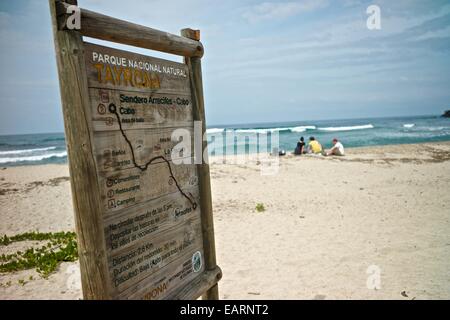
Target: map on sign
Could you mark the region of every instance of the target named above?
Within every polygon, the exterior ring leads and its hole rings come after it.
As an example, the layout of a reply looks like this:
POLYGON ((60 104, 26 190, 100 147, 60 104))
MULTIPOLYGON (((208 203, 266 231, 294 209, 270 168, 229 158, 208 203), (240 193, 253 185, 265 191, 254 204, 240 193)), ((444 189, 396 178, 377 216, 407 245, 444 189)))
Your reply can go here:
POLYGON ((92 139, 103 210, 103 224, 112 297, 116 299, 163 299, 200 275, 204 270, 197 170, 193 160, 188 164, 173 164, 171 158, 172 152, 183 155, 183 150, 177 150, 178 141, 172 138, 173 130, 184 129, 192 133, 194 126, 189 74, 186 65, 92 44, 85 43, 85 59, 89 91, 92 139))

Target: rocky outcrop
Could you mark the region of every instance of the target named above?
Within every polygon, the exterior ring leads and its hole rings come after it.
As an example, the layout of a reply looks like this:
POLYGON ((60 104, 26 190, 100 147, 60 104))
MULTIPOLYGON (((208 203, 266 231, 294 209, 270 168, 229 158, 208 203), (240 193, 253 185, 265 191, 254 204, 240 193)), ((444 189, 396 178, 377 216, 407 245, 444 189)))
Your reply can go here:
POLYGON ((447 110, 447 112, 446 110, 442 116, 443 117, 450 118, 450 110, 447 110))

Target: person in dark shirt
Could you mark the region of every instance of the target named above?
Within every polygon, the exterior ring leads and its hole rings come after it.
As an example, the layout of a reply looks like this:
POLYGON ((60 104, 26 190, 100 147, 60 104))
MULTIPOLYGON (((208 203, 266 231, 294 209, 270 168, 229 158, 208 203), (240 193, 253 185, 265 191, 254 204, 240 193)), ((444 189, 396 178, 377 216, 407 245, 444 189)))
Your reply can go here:
POLYGON ((304 141, 304 137, 301 137, 299 141, 298 140, 297 145, 294 152, 295 155, 300 155, 304 153, 305 142, 304 141))

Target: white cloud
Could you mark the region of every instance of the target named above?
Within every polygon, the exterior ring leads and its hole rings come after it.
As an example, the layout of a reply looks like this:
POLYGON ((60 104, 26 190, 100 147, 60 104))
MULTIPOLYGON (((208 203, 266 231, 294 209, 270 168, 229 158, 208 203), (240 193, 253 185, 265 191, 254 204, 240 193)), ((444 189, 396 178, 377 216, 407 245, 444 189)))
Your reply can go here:
POLYGON ((299 2, 266 2, 249 7, 245 11, 242 15, 243 18, 252 23, 258 22, 266 20, 275 20, 282 19, 299 14, 305 12, 310 12, 327 6, 329 1, 323 0, 306 0, 299 2))
POLYGON ((343 4, 344 7, 354 7, 362 5, 362 1, 360 0, 343 0, 342 4, 343 4))
POLYGON ((430 31, 418 36, 417 37, 412 40, 414 41, 420 41, 433 39, 442 38, 449 38, 450 36, 450 26, 446 26, 448 27, 438 30, 434 31, 430 31))

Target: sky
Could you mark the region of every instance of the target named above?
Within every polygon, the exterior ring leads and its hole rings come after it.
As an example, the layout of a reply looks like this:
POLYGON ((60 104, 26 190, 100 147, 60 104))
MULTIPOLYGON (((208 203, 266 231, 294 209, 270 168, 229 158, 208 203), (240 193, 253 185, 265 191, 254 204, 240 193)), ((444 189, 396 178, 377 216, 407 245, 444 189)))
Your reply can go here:
MULTIPOLYGON (((389 0, 369 1, 348 0, 258 1, 230 0, 226 1, 204 0, 79 0, 80 7, 179 35, 179 29, 188 27, 201 30, 201 40, 206 50, 202 62, 207 125, 294 121, 416 115, 440 114, 450 106, 450 1, 389 0), (368 30, 366 23, 369 16, 365 11, 370 4, 380 7, 381 30, 368 30)), ((63 132, 63 124, 52 32, 47 0, 0 0, 0 96, 0 134, 63 132)), ((88 41, 159 57, 180 61, 179 57, 131 47, 87 39, 88 41)))

